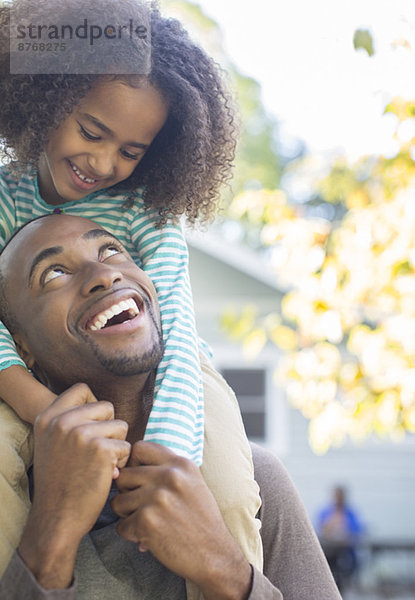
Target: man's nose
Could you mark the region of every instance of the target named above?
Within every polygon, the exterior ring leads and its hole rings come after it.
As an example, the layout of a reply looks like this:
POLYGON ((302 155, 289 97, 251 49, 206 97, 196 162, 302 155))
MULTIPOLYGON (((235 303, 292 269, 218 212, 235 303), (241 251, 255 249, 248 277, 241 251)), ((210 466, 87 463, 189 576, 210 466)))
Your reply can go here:
POLYGON ((107 290, 111 289, 115 283, 121 282, 123 278, 121 272, 117 269, 116 265, 111 265, 107 263, 95 262, 89 262, 84 268, 82 272, 82 281, 81 292, 83 296, 88 296, 98 291, 107 290))

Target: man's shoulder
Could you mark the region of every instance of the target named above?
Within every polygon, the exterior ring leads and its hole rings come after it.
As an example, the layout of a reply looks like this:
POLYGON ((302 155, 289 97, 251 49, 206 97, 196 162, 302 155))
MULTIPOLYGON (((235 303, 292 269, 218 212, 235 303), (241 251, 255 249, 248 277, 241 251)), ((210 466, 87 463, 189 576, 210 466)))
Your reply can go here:
MULTIPOLYGON (((15 412, 4 402, 0 399, 0 442, 1 454, 5 460, 2 465, 2 469, 11 467, 12 460, 21 459, 24 466, 24 473, 30 465, 32 460, 33 443, 32 436, 33 429, 31 425, 21 420, 15 412), (10 459, 10 463, 5 459, 10 459)), ((4 469, 1 474, 4 475, 4 469)))
POLYGON ((288 494, 291 494, 291 488, 293 485, 289 474, 285 466, 279 457, 273 452, 263 446, 250 442, 253 463, 254 467, 255 479, 261 487, 261 483, 265 482, 270 485, 276 485, 281 492, 288 487, 289 490, 288 494))

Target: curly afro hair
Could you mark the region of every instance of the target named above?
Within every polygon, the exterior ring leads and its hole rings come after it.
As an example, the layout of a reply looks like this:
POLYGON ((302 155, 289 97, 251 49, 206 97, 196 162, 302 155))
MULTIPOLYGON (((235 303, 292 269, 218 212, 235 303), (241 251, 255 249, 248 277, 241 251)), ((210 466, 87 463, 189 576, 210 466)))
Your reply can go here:
MULTIPOLYGON (((116 11, 128 8, 133 15, 147 9, 151 30, 151 71, 144 78, 161 93, 169 103, 170 109, 167 121, 130 177, 109 190, 110 194, 126 192, 127 204, 132 203, 135 189, 143 187, 145 205, 158 211, 160 225, 185 214, 190 223, 209 221, 216 210, 221 185, 230 179, 236 144, 236 129, 231 98, 224 87, 220 70, 211 58, 193 42, 178 20, 163 17, 155 4, 148 5, 140 0, 94 0, 94 12, 112 23, 116 11)), ((69 63, 68 73, 50 74, 11 74, 8 36, 3 35, 0 41, 0 136, 4 154, 15 171, 31 165, 36 166, 51 134, 100 79, 119 79, 135 88, 143 85, 143 76, 123 74, 123 60, 128 55, 130 61, 134 48, 119 44, 119 55, 110 57, 113 65, 106 75, 92 74, 71 74, 69 63)), ((0 8, 0 31, 7 32, 10 19, 10 6, 32 16, 41 6, 46 9, 51 22, 58 22, 62 5, 76 15, 81 15, 85 0, 13 0, 0 8)), ((82 58, 74 52, 67 58, 72 63, 82 58)))

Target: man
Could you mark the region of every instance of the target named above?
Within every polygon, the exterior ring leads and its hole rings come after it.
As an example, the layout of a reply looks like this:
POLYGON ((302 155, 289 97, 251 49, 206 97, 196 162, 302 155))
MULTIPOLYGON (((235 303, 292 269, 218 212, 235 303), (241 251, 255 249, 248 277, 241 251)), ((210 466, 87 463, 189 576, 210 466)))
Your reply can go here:
POLYGON ((23 358, 39 379, 59 395, 56 401, 39 416, 35 428, 34 485, 33 501, 20 543, 0 584, 0 597, 10 599, 28 597, 56 599, 89 598, 153 598, 186 599, 185 579, 201 589, 204 599, 340 599, 311 527, 287 477, 276 462, 258 453, 255 472, 263 498, 262 514, 265 576, 252 567, 225 525, 217 504, 197 467, 164 447, 141 441, 151 406, 152 375, 162 353, 156 294, 150 281, 111 234, 86 219, 55 214, 30 223, 13 238, 0 257, 3 288, 2 318, 10 328, 23 358), (116 488, 110 484, 115 476, 116 488))

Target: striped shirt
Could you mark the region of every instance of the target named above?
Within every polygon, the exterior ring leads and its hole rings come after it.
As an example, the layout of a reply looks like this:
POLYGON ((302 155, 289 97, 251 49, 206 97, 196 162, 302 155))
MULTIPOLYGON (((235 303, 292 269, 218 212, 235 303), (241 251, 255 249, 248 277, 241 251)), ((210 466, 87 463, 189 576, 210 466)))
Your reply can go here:
MULTIPOLYGON (((152 280, 158 293, 165 350, 163 358, 157 370, 153 407, 149 419, 144 439, 165 445, 200 465, 202 461, 203 445, 203 393, 192 297, 188 271, 188 252, 181 228, 170 223, 160 230, 155 227, 157 215, 153 211, 145 210, 141 194, 137 192, 133 207, 124 209, 125 195, 110 196, 102 190, 75 202, 69 202, 56 206, 48 205, 39 195, 36 170, 29 169, 18 179, 11 175, 7 167, 1 167, 0 172, 0 244, 1 248, 15 231, 25 223, 37 217, 55 212, 59 209, 67 214, 89 218, 117 237, 131 255, 138 266, 142 268, 152 280)), ((25 366, 16 351, 14 343, 6 327, 0 321, 0 370, 16 364, 25 366)))

